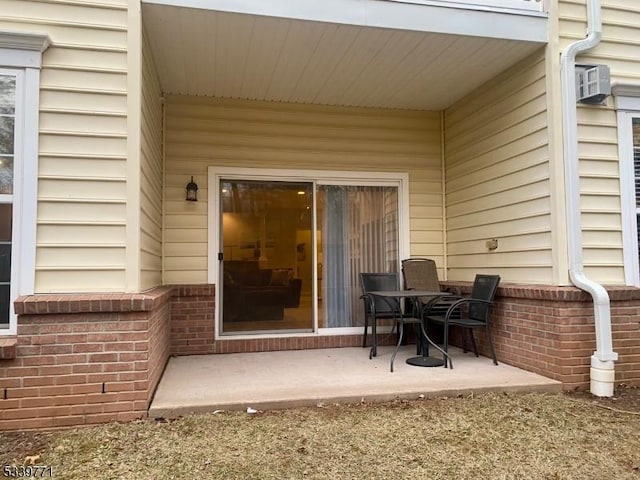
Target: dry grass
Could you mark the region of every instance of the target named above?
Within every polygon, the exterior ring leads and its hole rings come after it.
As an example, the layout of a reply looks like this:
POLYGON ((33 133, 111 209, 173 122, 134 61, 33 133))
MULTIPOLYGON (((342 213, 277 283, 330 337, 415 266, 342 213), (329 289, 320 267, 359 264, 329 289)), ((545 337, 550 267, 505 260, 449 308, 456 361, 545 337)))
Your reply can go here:
POLYGON ((488 394, 484 396, 403 402, 375 405, 368 404, 263 412, 252 415, 245 413, 225 413, 191 416, 168 422, 144 421, 46 433, 0 434, 0 460, 4 463, 22 463, 27 455, 40 455, 36 463, 53 466, 55 479, 180 479, 184 478, 241 479, 428 479, 592 479, 597 478, 640 479, 640 410, 630 411, 595 402, 590 397, 541 394, 488 394))

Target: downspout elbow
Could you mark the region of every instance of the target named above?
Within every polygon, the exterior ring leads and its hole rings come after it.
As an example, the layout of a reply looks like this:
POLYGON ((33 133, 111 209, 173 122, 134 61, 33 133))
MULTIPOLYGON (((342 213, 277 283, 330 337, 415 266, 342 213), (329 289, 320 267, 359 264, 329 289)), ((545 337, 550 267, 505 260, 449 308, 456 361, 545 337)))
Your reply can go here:
MULTIPOLYGON (((610 303, 609 295, 603 286, 588 279, 582 271, 569 270, 572 283, 577 287, 589 293, 593 299, 596 334, 596 350, 592 356, 599 362, 612 362, 618 360, 618 355, 613 351, 611 330, 610 303)), ((613 369, 612 363, 610 368, 613 369)))

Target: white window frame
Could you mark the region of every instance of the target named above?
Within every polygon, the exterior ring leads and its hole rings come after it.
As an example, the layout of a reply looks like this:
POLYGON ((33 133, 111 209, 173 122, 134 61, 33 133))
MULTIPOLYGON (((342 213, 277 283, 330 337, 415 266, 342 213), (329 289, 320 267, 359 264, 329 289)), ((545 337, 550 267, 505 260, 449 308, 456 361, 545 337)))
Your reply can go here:
MULTIPOLYGON (((409 257, 410 248, 409 227, 409 179, 407 173, 401 172, 336 171, 330 170, 291 170, 221 167, 209 166, 208 172, 208 284, 218 284, 219 268, 218 253, 220 249, 219 192, 221 179, 244 179, 272 181, 311 182, 314 186, 321 185, 394 186, 398 188, 398 266, 401 259, 409 257)), ((230 340, 284 337, 301 337, 315 335, 336 335, 357 334, 362 332, 362 327, 318 328, 318 318, 317 301, 314 301, 314 319, 313 332, 297 333, 277 333, 250 335, 220 335, 221 327, 219 307, 220 302, 216 301, 214 314, 216 338, 220 340, 230 340)), ((317 296, 317 276, 314 274, 314 284, 312 288, 314 300, 317 296)), ((314 228, 316 228, 315 209, 314 203, 314 228)), ((312 252, 316 255, 315 239, 312 252)), ((312 264, 318 264, 315 257, 312 264)))
POLYGON ((13 336, 17 334, 17 319, 14 309, 14 302, 19 296, 34 294, 35 284, 36 228, 38 156, 40 71, 42 64, 42 54, 51 43, 47 35, 7 32, 0 32, 0 71, 16 76, 16 104, 14 154, 14 188, 11 200, 13 205, 12 251, 9 324, 9 329, 0 329, 0 336, 13 336))
POLYGON ((637 235, 638 229, 635 184, 632 120, 640 117, 640 85, 618 85, 612 88, 616 101, 618 137, 619 177, 620 181, 621 215, 623 240, 624 272, 626 285, 640 287, 640 262, 638 252, 638 240, 637 235))

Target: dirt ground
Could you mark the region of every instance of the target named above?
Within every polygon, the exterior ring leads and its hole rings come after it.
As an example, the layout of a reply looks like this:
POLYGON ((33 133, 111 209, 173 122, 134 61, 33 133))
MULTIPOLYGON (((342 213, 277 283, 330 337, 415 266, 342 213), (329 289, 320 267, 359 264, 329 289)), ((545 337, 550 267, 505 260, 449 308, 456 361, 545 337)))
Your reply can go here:
POLYGON ((567 397, 572 398, 579 399, 607 409, 634 412, 640 414, 640 387, 629 387, 625 385, 620 385, 615 391, 613 397, 596 397, 586 391, 581 391, 566 393, 567 397))

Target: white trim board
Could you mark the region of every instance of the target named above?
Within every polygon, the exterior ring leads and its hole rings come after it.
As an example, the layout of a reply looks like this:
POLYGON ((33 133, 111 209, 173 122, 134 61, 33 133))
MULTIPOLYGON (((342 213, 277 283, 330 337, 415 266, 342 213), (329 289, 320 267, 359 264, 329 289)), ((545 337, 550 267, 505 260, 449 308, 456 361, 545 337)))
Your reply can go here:
MULTIPOLYGON (((260 0, 247 0, 240 2, 236 0, 143 0, 142 3, 255 15, 350 25, 483 37, 525 41, 547 44, 547 14, 538 8, 529 9, 496 7, 459 2, 437 1, 409 2, 372 0, 324 0, 320 3, 316 0, 275 0, 267 2, 260 0)), ((526 3, 513 1, 513 5, 526 5, 526 3)))
POLYGON ((14 171, 12 259, 9 329, 0 330, 0 335, 17 335, 17 320, 14 309, 14 301, 18 296, 34 294, 35 285, 36 229, 38 178, 38 160, 40 69, 42 61, 42 53, 50 44, 49 36, 37 34, 0 31, 0 69, 11 75, 15 75, 17 80, 16 93, 16 106, 14 171))
POLYGON ((640 118, 640 84, 625 84, 617 83, 612 86, 612 93, 615 97, 615 102, 617 114, 619 172, 621 203, 621 216, 623 240, 624 272, 626 285, 640 287, 640 261, 638 256, 637 217, 634 164, 633 137, 632 122, 634 118, 640 118))
POLYGON ((636 202, 633 142, 632 122, 634 118, 640 118, 640 108, 637 112, 623 111, 617 111, 618 135, 618 146, 621 214, 625 283, 629 286, 640 286, 640 263, 638 255, 638 250, 636 202))

